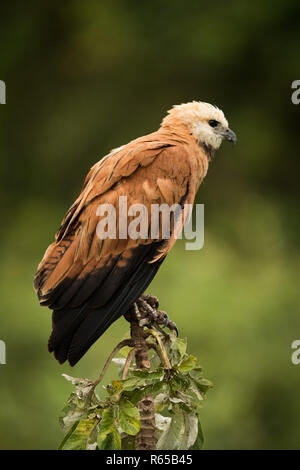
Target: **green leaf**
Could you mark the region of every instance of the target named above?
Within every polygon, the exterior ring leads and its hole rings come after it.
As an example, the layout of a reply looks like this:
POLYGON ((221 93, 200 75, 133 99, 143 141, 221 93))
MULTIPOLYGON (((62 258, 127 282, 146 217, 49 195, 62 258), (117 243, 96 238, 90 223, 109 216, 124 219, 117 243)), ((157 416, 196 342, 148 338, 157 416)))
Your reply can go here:
POLYGON ((147 377, 149 373, 148 370, 145 369, 141 370, 130 369, 131 375, 134 377, 145 378, 147 377))
POLYGON ((178 390, 185 390, 190 385, 190 381, 188 377, 178 373, 175 374, 174 373, 168 383, 168 385, 170 389, 170 391, 174 393, 178 390))
POLYGON ((58 450, 62 450, 63 449, 66 442, 70 437, 76 428, 79 422, 80 421, 76 421, 66 434, 64 438, 58 448, 58 450))
POLYGON ((159 356, 156 351, 150 350, 149 353, 150 362, 151 366, 151 370, 154 370, 161 366, 161 360, 159 356))
POLYGON ((148 377, 146 377, 146 382, 147 384, 151 384, 162 381, 164 377, 164 370, 161 368, 158 369, 158 370, 151 372, 148 373, 148 377))
POLYGON ((111 431, 105 438, 104 440, 101 439, 99 435, 98 436, 98 446, 99 450, 121 450, 121 437, 119 432, 117 428, 115 426, 111 431))
POLYGON ((197 438, 198 432, 198 419, 196 415, 189 412, 180 405, 182 404, 174 404, 171 413, 171 418, 165 417, 158 414, 156 416, 156 423, 157 427, 162 433, 158 440, 157 445, 157 450, 188 450, 193 445, 197 438))
POLYGON ((213 388, 213 383, 208 380, 202 378, 202 379, 193 381, 195 384, 199 390, 199 391, 205 395, 208 390, 212 388, 213 388))
POLYGON ((182 450, 187 450, 193 445, 196 440, 198 433, 198 417, 192 414, 188 413, 183 413, 184 419, 184 431, 179 445, 179 449, 182 450))
POLYGON ((121 450, 121 439, 120 434, 116 426, 115 421, 115 411, 113 406, 110 406, 103 411, 102 417, 99 428, 98 439, 98 445, 99 449, 104 450, 121 450))
POLYGON ((133 371, 132 374, 135 377, 143 378, 145 383, 148 384, 154 383, 162 380, 164 376, 164 369, 160 368, 154 371, 150 372, 146 370, 141 370, 133 371))
POLYGON ((140 417, 138 409, 129 401, 125 399, 121 399, 119 403, 119 413, 118 417, 120 426, 124 432, 130 435, 135 435, 139 432, 140 428, 140 417))
POLYGON ((111 398, 112 397, 113 397, 120 394, 123 388, 123 385, 121 381, 113 380, 112 380, 111 384, 106 387, 107 390, 111 398))
POLYGON ((147 395, 152 394, 155 396, 159 393, 165 390, 167 387, 166 383, 163 381, 159 381, 161 382, 156 382, 146 386, 144 389, 144 394, 147 395))
POLYGON ((97 448, 97 440, 99 428, 99 420, 98 418, 97 422, 91 431, 89 436, 87 440, 86 450, 96 450, 97 448))
POLYGON ((197 437, 194 443, 190 449, 193 450, 201 450, 203 446, 204 440, 201 424, 199 418, 198 421, 198 432, 197 437))
POLYGON ((61 450, 85 450, 92 447, 95 448, 97 444, 95 438, 94 427, 98 425, 98 418, 97 417, 81 420, 77 424, 72 427, 71 431, 65 438, 62 443, 60 447, 61 450), (94 438, 90 436, 93 434, 94 438))
POLYGON ((166 393, 160 393, 156 395, 154 402, 155 408, 155 412, 159 414, 159 412, 165 409, 169 402, 169 395, 166 393))
POLYGON ((194 380, 199 381, 203 378, 203 373, 202 368, 198 366, 190 371, 190 375, 194 380))
POLYGON ((185 355, 187 347, 187 341, 185 337, 185 339, 177 338, 175 334, 171 335, 171 336, 170 357, 172 365, 175 365, 179 363, 185 355))
POLYGON ((111 406, 106 408, 103 412, 102 417, 99 428, 99 435, 101 439, 105 439, 105 438, 111 431, 115 425, 115 423, 114 408, 111 406))
POLYGON ((144 379, 143 378, 135 377, 131 377, 127 379, 122 381, 123 386, 123 390, 132 391, 136 389, 138 387, 143 386, 144 383, 144 379))
POLYGON ((137 388, 137 389, 130 391, 125 391, 121 394, 124 399, 128 399, 133 405, 136 405, 141 399, 144 395, 144 388, 137 388))
POLYGON ((83 410, 76 408, 76 409, 67 414, 66 416, 61 418, 60 421, 61 426, 64 431, 69 431, 70 428, 81 419, 87 418, 87 413, 83 410))
POLYGON ((185 374, 187 373, 196 367, 198 363, 197 358, 191 355, 189 355, 189 356, 183 359, 179 365, 178 365, 174 367, 182 373, 185 374))
POLYGON ((72 394, 69 399, 67 404, 63 409, 59 418, 59 421, 62 428, 66 432, 70 430, 71 427, 81 419, 86 416, 87 412, 87 410, 83 407, 79 407, 76 402, 76 395, 72 394))
POLYGON ((183 358, 184 354, 186 353, 187 345, 187 338, 181 339, 177 337, 175 341, 175 343, 173 343, 173 349, 176 349, 179 353, 181 358, 183 358))
POLYGON ((171 420, 167 423, 164 431, 160 437, 158 441, 156 446, 157 450, 178 450, 180 447, 180 441, 182 437, 184 430, 184 419, 183 412, 178 405, 174 405, 172 412, 171 420))

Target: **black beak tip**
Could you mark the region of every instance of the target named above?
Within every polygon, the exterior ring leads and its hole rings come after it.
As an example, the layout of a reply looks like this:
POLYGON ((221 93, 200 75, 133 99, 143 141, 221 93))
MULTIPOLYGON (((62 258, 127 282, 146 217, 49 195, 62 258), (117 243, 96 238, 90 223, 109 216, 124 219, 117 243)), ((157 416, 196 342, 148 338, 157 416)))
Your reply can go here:
POLYGON ((225 132, 225 137, 228 141, 233 143, 233 145, 235 145, 237 141, 237 137, 235 133, 230 129, 227 129, 226 134, 225 132))

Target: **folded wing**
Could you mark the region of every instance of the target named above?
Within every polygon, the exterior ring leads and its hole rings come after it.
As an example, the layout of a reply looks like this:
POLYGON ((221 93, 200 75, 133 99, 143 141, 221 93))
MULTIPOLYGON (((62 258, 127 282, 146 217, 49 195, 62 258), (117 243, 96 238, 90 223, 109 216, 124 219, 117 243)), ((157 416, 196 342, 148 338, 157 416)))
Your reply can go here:
MULTIPOLYGON (((53 309, 52 331, 49 341, 49 349, 61 363, 67 360, 74 366, 89 348, 115 320, 126 312, 149 285, 174 242, 174 223, 171 232, 171 239, 163 240, 161 226, 157 239, 151 239, 149 224, 147 237, 134 239, 130 238, 119 239, 119 196, 127 196, 127 207, 137 204, 143 204, 150 216, 152 204, 183 204, 194 200, 194 192, 190 185, 191 173, 187 151, 184 145, 165 139, 161 140, 153 134, 135 141, 114 151, 95 165, 88 174, 81 194, 67 213, 56 236, 56 240, 47 250, 38 268, 34 283, 41 304, 53 309), (97 225, 100 219, 97 215, 97 210, 100 204, 111 204, 116 210, 116 239, 100 239, 97 235, 97 225)), ((131 222, 133 217, 128 215, 127 224, 131 222)))

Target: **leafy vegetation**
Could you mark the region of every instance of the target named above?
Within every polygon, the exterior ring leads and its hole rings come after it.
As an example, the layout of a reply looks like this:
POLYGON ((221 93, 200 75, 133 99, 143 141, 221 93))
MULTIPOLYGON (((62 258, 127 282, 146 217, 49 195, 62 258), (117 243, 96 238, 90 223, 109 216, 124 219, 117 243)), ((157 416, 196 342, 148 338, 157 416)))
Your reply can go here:
MULTIPOLYGON (((95 390, 96 383, 88 379, 76 378, 64 374, 62 375, 76 387, 69 398, 60 418, 60 423, 65 435, 59 448, 63 450, 129 450, 136 449, 135 437, 140 430, 140 417, 137 404, 143 396, 152 395, 154 399, 155 409, 156 436, 157 442, 156 448, 160 450, 201 449, 203 444, 203 437, 200 420, 200 410, 207 391, 212 387, 211 383, 203 377, 202 369, 196 358, 186 352, 187 340, 182 340, 172 334, 167 338, 162 334, 160 339, 165 343, 171 367, 162 367, 154 353, 152 354, 150 370, 138 370, 134 367, 129 367, 126 378, 112 381, 105 388, 106 393, 104 398, 100 399, 95 390)), ((114 360, 119 366, 119 374, 121 378, 126 358, 121 357, 114 360)))

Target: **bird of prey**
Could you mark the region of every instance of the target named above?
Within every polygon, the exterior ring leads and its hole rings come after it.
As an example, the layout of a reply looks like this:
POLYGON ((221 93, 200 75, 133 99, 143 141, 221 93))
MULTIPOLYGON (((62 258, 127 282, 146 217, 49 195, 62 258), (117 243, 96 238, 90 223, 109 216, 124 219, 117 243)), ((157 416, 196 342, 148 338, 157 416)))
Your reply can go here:
POLYGON ((51 335, 47 346, 61 364, 68 360, 71 366, 75 365, 93 344, 114 321, 131 309, 134 303, 138 300, 152 280, 174 243, 174 225, 169 239, 163 239, 161 232, 158 238, 111 238, 101 239, 96 235, 98 221, 97 210, 99 204, 111 204, 119 210, 119 196, 127 196, 128 204, 143 204, 149 209, 152 204, 193 204, 196 193, 207 172, 210 161, 224 139, 235 143, 236 137, 233 131, 229 129, 227 121, 222 111, 209 103, 193 101, 189 103, 174 106, 167 114, 157 131, 136 139, 121 147, 112 151, 93 166, 87 176, 80 194, 65 216, 57 233, 55 242, 48 247, 36 273, 34 284, 41 305, 53 310, 51 335))

